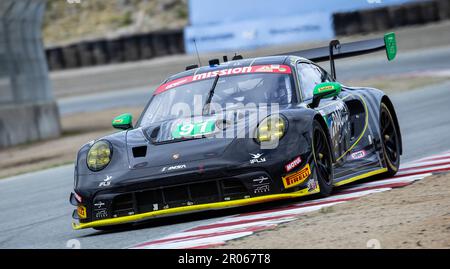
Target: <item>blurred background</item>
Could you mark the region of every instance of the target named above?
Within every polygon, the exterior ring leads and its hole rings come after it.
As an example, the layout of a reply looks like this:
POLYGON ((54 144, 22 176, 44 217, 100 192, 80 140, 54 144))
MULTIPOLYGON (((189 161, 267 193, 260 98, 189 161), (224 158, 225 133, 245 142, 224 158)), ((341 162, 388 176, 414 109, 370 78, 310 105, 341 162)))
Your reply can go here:
MULTIPOLYGON (((330 39, 339 38, 341 42, 377 37, 388 31, 396 31, 400 55, 394 63, 387 64, 383 53, 337 61, 337 80, 354 85, 379 87, 389 93, 395 94, 432 85, 438 85, 450 81, 449 51, 450 41, 450 0, 315 0, 231 0, 223 1, 189 0, 0 0, 0 178, 74 162, 77 150, 84 143, 113 131, 110 124, 113 117, 124 112, 131 112, 136 119, 156 87, 167 76, 184 70, 185 66, 197 63, 196 44, 202 62, 207 63, 209 59, 238 53, 248 58, 325 45, 330 39)), ((328 63, 322 65, 328 70, 328 63)))

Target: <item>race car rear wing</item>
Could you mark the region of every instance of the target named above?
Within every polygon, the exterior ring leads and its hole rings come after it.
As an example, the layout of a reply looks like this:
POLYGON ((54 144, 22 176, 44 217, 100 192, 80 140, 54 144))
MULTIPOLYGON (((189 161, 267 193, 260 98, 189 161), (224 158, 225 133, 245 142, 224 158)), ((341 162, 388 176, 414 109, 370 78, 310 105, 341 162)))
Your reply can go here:
POLYGON ((388 60, 391 61, 396 57, 397 49, 395 33, 391 32, 384 35, 385 37, 340 44, 339 40, 332 40, 327 47, 322 47, 286 53, 280 54, 278 55, 293 55, 305 58, 315 62, 330 61, 331 69, 331 75, 336 79, 336 73, 334 60, 337 59, 351 57, 383 50, 385 49, 388 60))

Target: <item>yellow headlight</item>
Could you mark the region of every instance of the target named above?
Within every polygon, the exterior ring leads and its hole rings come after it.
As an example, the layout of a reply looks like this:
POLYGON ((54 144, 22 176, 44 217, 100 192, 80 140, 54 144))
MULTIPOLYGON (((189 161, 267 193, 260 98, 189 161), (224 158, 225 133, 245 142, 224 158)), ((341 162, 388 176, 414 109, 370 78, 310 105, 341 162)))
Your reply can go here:
POLYGON ((286 123, 284 119, 280 116, 278 115, 271 115, 273 116, 266 117, 259 125, 256 131, 256 138, 258 142, 268 142, 278 140, 282 138, 283 137, 286 130, 286 123))
POLYGON ((105 141, 98 141, 91 147, 88 153, 87 158, 87 164, 89 169, 93 171, 98 171, 104 169, 109 163, 111 159, 111 148, 109 143, 105 141))

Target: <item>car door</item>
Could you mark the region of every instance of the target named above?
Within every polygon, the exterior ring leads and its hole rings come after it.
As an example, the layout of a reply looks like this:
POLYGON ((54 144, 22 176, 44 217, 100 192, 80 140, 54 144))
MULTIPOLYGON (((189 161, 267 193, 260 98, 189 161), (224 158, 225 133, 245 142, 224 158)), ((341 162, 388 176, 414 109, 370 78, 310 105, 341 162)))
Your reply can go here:
MULTIPOLYGON (((337 167, 344 165, 346 158, 342 158, 349 147, 350 134, 349 129, 349 111, 341 95, 336 97, 327 99, 322 99, 316 110, 320 112, 328 126, 335 163, 337 167)), ((304 103, 308 104, 312 102, 314 88, 318 83, 333 81, 326 71, 314 64, 307 62, 299 61, 297 64, 297 74, 302 97, 304 103)))

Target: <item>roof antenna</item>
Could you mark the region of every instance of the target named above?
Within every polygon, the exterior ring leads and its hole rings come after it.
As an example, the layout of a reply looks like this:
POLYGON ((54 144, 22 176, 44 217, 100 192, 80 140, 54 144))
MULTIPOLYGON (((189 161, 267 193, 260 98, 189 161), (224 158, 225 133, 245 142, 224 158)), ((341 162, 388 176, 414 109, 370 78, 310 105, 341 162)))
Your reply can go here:
POLYGON ((202 66, 198 50, 196 42, 196 40, 197 39, 193 38, 194 45, 196 50, 197 58, 198 58, 199 66, 202 66))

